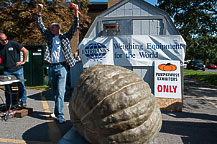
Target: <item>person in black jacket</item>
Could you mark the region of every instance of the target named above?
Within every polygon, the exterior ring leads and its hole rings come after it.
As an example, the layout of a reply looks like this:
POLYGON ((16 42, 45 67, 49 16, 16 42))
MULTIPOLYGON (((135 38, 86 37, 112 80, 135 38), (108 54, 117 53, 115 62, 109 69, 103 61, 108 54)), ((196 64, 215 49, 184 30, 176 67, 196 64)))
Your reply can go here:
MULTIPOLYGON (((17 79, 25 80, 24 79, 23 65, 26 63, 28 55, 28 50, 25 48, 19 43, 15 41, 9 40, 7 38, 6 34, 2 33, 0 33, 0 56, 2 60, 2 64, 4 65, 4 69, 3 74, 6 75, 15 75, 17 79), (20 52, 23 52, 23 61, 20 60, 20 52)), ((21 107, 26 107, 27 105, 27 101, 26 90, 25 86, 24 81, 22 82, 18 82, 18 94, 20 99, 21 105, 21 107)), ((10 98, 11 86, 11 85, 5 87, 5 90, 6 104, 8 108, 11 102, 10 98)))

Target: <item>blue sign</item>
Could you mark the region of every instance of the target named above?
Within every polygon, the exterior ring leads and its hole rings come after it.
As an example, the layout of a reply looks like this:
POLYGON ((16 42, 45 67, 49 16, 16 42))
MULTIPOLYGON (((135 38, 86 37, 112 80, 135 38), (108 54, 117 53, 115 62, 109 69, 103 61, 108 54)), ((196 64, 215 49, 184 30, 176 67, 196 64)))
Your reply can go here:
POLYGON ((82 54, 83 54, 88 58, 97 60, 95 59, 102 59, 104 56, 105 58, 105 56, 109 50, 104 44, 100 43, 91 43, 87 45, 84 49, 83 51, 82 49, 82 54))

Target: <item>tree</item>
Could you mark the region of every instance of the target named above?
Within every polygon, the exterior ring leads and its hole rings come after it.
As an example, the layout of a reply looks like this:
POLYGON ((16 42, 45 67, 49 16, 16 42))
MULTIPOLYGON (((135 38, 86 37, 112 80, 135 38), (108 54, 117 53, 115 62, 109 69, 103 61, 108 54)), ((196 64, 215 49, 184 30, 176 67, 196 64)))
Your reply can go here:
POLYGON ((216 0, 158 0, 159 8, 167 12, 171 17, 174 22, 176 27, 179 31, 186 41, 187 44, 186 59, 203 59, 205 63, 206 59, 216 59, 214 55, 216 55, 217 51, 216 38, 215 38, 217 34, 216 32, 217 28, 216 17, 217 16, 216 9, 216 4, 217 4, 216 0))
MULTIPOLYGON (((74 15, 73 8, 69 5, 70 4, 65 2, 65 0, 53 0, 52 2, 48 0, 1 0, 0 3, 0 24, 1 26, 0 31, 1 31, 7 34, 8 38, 11 39, 18 41, 23 44, 45 44, 45 43, 44 39, 41 34, 38 30, 36 26, 36 21, 35 23, 37 12, 37 5, 38 3, 42 3, 45 5, 43 13, 43 18, 44 22, 47 28, 50 23, 55 21, 60 23, 61 25, 62 23, 62 31, 64 32, 68 30, 73 22, 74 18, 73 20, 74 15)), ((87 6, 90 2, 87 0, 83 0, 78 3, 78 1, 74 0, 71 1, 78 4, 79 4, 83 17, 80 17, 80 24, 82 28, 80 29, 87 29, 90 21, 90 18, 86 15, 88 11, 87 6)))

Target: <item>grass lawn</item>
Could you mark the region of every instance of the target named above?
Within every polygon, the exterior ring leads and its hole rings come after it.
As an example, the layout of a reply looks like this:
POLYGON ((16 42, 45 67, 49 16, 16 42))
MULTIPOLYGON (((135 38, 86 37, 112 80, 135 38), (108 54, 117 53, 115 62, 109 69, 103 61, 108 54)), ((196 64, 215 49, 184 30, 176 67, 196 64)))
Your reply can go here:
POLYGON ((26 86, 26 88, 31 89, 50 89, 50 87, 46 85, 42 85, 44 86, 26 86))
POLYGON ((184 77, 188 77, 193 79, 197 79, 203 81, 204 81, 210 84, 215 85, 217 86, 217 73, 211 73, 200 71, 194 70, 190 70, 184 69, 184 77))

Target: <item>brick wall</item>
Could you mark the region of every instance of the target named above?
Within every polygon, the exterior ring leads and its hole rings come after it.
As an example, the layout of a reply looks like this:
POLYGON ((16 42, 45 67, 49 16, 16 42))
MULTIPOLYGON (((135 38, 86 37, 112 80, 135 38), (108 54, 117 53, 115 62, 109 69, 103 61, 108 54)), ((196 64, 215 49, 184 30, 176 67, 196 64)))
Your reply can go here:
POLYGON ((112 7, 112 6, 121 1, 122 0, 108 0, 108 8, 112 7))

